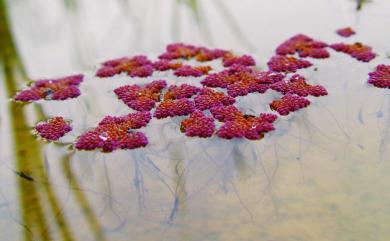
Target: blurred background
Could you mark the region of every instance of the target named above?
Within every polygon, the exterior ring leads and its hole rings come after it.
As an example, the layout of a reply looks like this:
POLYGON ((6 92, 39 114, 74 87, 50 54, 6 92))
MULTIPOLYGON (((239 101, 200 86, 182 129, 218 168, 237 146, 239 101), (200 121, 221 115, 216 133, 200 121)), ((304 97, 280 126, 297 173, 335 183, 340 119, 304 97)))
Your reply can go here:
POLYGON ((361 41, 369 39, 369 43, 380 49, 389 49, 388 41, 380 42, 386 35, 387 30, 383 26, 389 21, 387 17, 389 9, 387 1, 321 0, 306 1, 302 0, 289 1, 285 0, 266 1, 240 0, 128 0, 115 0, 111 1, 95 0, 17 0, 9 1, 3 0, 3 7, 9 18, 9 25, 16 45, 29 75, 36 79, 44 76, 59 75, 89 69, 96 63, 109 58, 138 53, 156 54, 162 51, 167 43, 176 42, 188 42, 238 51, 256 53, 266 60, 277 44, 296 33, 303 32, 313 37, 329 39, 335 39, 334 30, 342 26, 350 26, 358 29, 361 41))
POLYGON ((102 0, 0 0, 0 240, 113 240, 181 240, 350 241, 387 241, 390 236, 390 175, 389 155, 390 127, 390 93, 366 86, 367 75, 378 63, 390 63, 390 1, 386 0, 102 0), (252 54, 261 68, 266 68, 266 63, 281 42, 299 32, 329 43, 360 41, 373 47, 378 57, 368 64, 359 63, 345 55, 333 53, 331 59, 322 62, 313 60, 319 71, 305 70, 304 74, 329 89, 330 95, 315 101, 311 108, 279 122, 276 131, 260 142, 231 142, 189 140, 174 136, 171 143, 155 135, 151 148, 140 151, 105 154, 97 152, 74 152, 69 144, 75 136, 56 144, 42 142, 31 135, 31 129, 37 121, 56 114, 75 118, 77 132, 92 126, 112 109, 112 103, 118 103, 108 93, 114 82, 101 82, 92 77, 97 65, 106 59, 143 54, 154 57, 163 52, 167 43, 180 42, 232 50, 237 53, 252 54), (9 99, 31 80, 63 76, 76 73, 87 73, 87 81, 82 85, 83 97, 65 102, 60 108, 56 103, 16 104, 9 99), (343 40, 334 31, 347 25, 356 30, 357 35, 343 40))

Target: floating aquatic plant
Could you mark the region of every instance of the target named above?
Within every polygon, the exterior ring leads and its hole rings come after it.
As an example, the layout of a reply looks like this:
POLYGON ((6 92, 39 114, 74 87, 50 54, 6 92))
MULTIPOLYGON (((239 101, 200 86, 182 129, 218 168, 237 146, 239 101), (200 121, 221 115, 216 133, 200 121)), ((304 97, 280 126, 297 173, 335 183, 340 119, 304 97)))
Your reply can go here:
MULTIPOLYGON (((81 150, 91 150, 98 149, 108 152, 118 149, 132 149, 147 146, 148 140, 144 133, 135 130, 147 126, 152 117, 159 119, 180 116, 185 116, 180 125, 180 129, 186 136, 206 138, 214 135, 223 139, 242 138, 253 140, 263 139, 265 133, 275 129, 273 124, 278 115, 271 114, 247 115, 235 106, 236 97, 256 93, 261 94, 271 89, 283 95, 269 104, 270 109, 276 111, 283 116, 311 105, 306 96, 323 96, 329 94, 323 86, 310 84, 303 76, 296 74, 289 77, 289 73, 312 66, 312 63, 302 58, 309 57, 322 59, 329 57, 327 47, 346 53, 363 62, 367 62, 376 57, 371 48, 360 43, 350 44, 339 43, 330 45, 313 39, 305 35, 298 34, 279 45, 274 56, 267 62, 269 69, 263 70, 253 67, 256 63, 251 55, 237 55, 225 50, 213 49, 180 43, 168 45, 165 52, 159 56, 159 60, 153 62, 143 55, 116 59, 104 62, 95 75, 99 77, 108 77, 125 72, 131 77, 149 77, 156 71, 170 71, 182 81, 188 80, 200 82, 203 87, 186 83, 168 85, 165 80, 155 80, 141 85, 132 83, 112 90, 122 102, 137 112, 122 116, 107 116, 94 128, 87 131, 76 139, 75 148, 81 150), (210 74, 211 66, 192 65, 192 61, 204 62, 221 59, 224 69, 210 74), (205 76, 201 81, 195 77, 205 76), (222 88, 222 92, 211 88, 222 88)), ((32 87, 17 94, 14 100, 29 101, 41 99, 64 99, 79 96, 80 92, 77 87, 83 78, 82 74, 54 80, 46 80, 36 81, 32 87)), ((69 131, 64 119, 57 119, 36 125, 45 139, 55 140, 63 135, 64 130, 69 131), (51 124, 50 128, 44 127, 51 124)), ((390 66, 379 65, 374 72, 370 73, 368 83, 381 88, 390 88, 390 66)), ((345 36, 352 34, 352 29, 346 28, 336 31, 345 36)))
POLYGON ((191 45, 180 43, 176 43, 172 44, 169 44, 166 48, 166 52, 165 52, 159 56, 159 59, 166 60, 184 59, 188 59, 195 58, 197 61, 202 62, 209 61, 220 58, 224 57, 226 53, 228 53, 229 52, 224 50, 218 49, 210 49, 203 47, 198 47, 191 45))
POLYGON ((28 102, 36 101, 41 99, 48 100, 64 100, 77 97, 81 94, 78 86, 83 80, 84 76, 82 75, 71 75, 73 76, 62 77, 64 78, 52 79, 38 80, 34 82, 30 88, 21 91, 13 98, 17 101, 28 102))
POLYGON ((197 110, 190 114, 189 118, 186 119, 181 122, 180 130, 185 133, 186 136, 193 137, 200 137, 205 138, 210 137, 213 135, 215 128, 214 119, 211 117, 205 115, 202 111, 197 110))
POLYGON ((250 93, 256 92, 260 93, 264 93, 269 87, 271 83, 278 82, 284 78, 284 74, 277 73, 270 71, 260 71, 254 70, 248 67, 242 66, 237 66, 224 70, 218 73, 208 75, 205 79, 200 82, 205 86, 210 87, 214 87, 227 88, 227 92, 231 97, 244 96, 250 93))
POLYGON ((157 119, 167 118, 168 117, 183 116, 187 115, 191 113, 195 110, 195 106, 193 101, 187 99, 169 100, 169 99, 161 102, 156 108, 154 115, 157 119))
POLYGON ((244 66, 252 66, 256 65, 256 63, 252 56, 246 55, 240 56, 236 56, 230 53, 228 53, 224 55, 223 60, 223 66, 226 67, 230 67, 235 65, 244 66))
POLYGON ((270 70, 278 72, 295 72, 299 69, 306 68, 312 66, 312 63, 306 60, 300 59, 298 59, 292 56, 288 56, 278 55, 273 57, 269 60, 267 64, 270 69, 270 70))
POLYGON ((210 109, 210 111, 215 119, 221 122, 232 121, 235 119, 239 118, 244 115, 242 113, 242 112, 238 110, 235 106, 231 105, 227 105, 229 106, 217 106, 210 109))
POLYGON ((302 76, 298 74, 294 74, 288 81, 280 81, 276 83, 272 84, 270 88, 281 93, 286 94, 295 94, 301 96, 307 96, 309 95, 318 97, 319 96, 323 96, 328 94, 326 89, 323 86, 319 85, 311 85, 307 83, 305 78, 302 76))
POLYGON ((213 69, 209 66, 199 66, 195 67, 188 65, 184 65, 178 68, 174 71, 174 75, 181 77, 190 77, 188 76, 196 77, 200 77, 200 76, 208 74, 209 71, 213 69))
POLYGON ((69 122, 65 121, 63 117, 57 117, 59 116, 48 119, 44 122, 42 122, 38 123, 35 127, 35 129, 39 135, 40 136, 45 139, 49 141, 55 141, 59 139, 72 130, 72 128, 69 123, 69 122))
POLYGON ((167 91, 164 95, 164 100, 169 100, 186 98, 190 98, 195 95, 200 91, 200 88, 192 85, 187 84, 183 84, 178 86, 176 85, 170 85, 167 91))
POLYGON ((168 60, 162 59, 164 60, 160 60, 153 63, 153 66, 155 70, 160 71, 175 70, 183 66, 184 65, 180 62, 173 62, 168 60))
POLYGON ((196 108, 200 110, 204 110, 209 109, 216 106, 221 106, 230 105, 234 103, 235 99, 231 97, 226 95, 222 92, 215 91, 209 88, 203 88, 195 98, 195 104, 196 108))
POLYGON ((203 47, 199 47, 196 55, 195 54, 195 59, 200 62, 204 62, 213 60, 224 57, 228 52, 228 51, 220 49, 210 49, 203 47))
POLYGON ((161 90, 166 87, 166 82, 163 80, 158 80, 150 83, 144 86, 134 85, 127 85, 116 88, 114 92, 118 97, 121 100, 128 106, 133 109, 139 111, 150 111, 155 106, 156 102, 160 101, 161 94, 161 90))
POLYGON ((166 48, 166 52, 160 55, 159 59, 171 60, 176 59, 188 59, 193 58, 196 54, 198 49, 194 46, 181 43, 175 43, 173 44, 168 44, 166 48))
POLYGON ((345 37, 349 37, 355 34, 356 34, 354 30, 350 27, 346 27, 344 28, 343 28, 336 30, 336 33, 340 36, 345 37))
POLYGON ((373 85, 379 88, 390 88, 390 66, 381 64, 377 66, 374 72, 369 73, 369 76, 368 83, 373 85))
POLYGON ((320 59, 329 57, 329 52, 326 50, 327 44, 323 42, 315 40, 303 34, 299 34, 292 37, 284 42, 278 46, 276 50, 276 54, 281 55, 292 55, 298 53, 299 57, 305 57, 320 58, 320 59))
POLYGON ((295 95, 290 94, 286 94, 280 99, 273 100, 270 105, 271 109, 276 111, 281 115, 287 115, 291 112, 293 112, 306 107, 310 104, 309 100, 303 97, 295 95))
POLYGON ((101 77, 110 77, 124 72, 128 74, 129 76, 134 77, 147 77, 152 75, 154 69, 152 63, 146 56, 142 55, 138 55, 131 58, 125 57, 117 59, 107 61, 103 63, 101 68, 98 69, 96 76, 101 77))
POLYGON ((376 57, 376 53, 372 52, 372 48, 359 42, 355 42, 357 43, 351 44, 338 43, 330 45, 331 48, 338 52, 342 52, 349 55, 354 58, 360 61, 365 62, 369 62, 376 57))
POLYGON ((80 150, 89 150, 100 149, 105 152, 110 152, 117 149, 133 149, 146 146, 148 143, 148 139, 142 132, 134 131, 134 129, 138 129, 145 126, 149 123, 151 116, 149 112, 139 112, 117 117, 107 116, 99 123, 97 127, 83 133, 76 141, 75 147, 80 150))
POLYGON ((267 114, 261 113, 258 117, 251 115, 245 115, 241 113, 239 114, 236 113, 234 116, 230 116, 230 118, 225 118, 225 123, 218 129, 217 134, 220 137, 225 139, 240 138, 244 137, 251 140, 258 140, 263 138, 265 133, 274 130, 273 122, 277 119, 277 116, 272 114, 267 114))

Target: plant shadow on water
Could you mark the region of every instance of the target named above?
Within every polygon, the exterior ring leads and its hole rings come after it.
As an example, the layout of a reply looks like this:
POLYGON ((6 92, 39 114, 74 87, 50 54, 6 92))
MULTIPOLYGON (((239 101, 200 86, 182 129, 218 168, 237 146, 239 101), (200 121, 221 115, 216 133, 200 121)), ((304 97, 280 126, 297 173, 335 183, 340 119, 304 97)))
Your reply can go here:
MULTIPOLYGON (((180 117, 171 121, 152 122, 146 131, 152 142, 146 148, 129 151, 120 150, 110 153, 76 151, 70 143, 80 134, 107 114, 120 115, 128 112, 128 108, 117 100, 110 91, 125 80, 124 76, 115 77, 108 83, 87 73, 88 81, 82 85, 83 96, 60 104, 53 102, 39 102, 25 105, 8 100, 29 81, 15 43, 8 19, 4 0, 0 0, 0 39, 3 94, 2 107, 7 108, 7 116, 1 116, 1 133, 9 133, 2 140, 0 169, 0 240, 143 240, 385 240, 390 236, 389 193, 389 175, 390 167, 387 161, 389 154, 390 98, 387 92, 381 92, 363 85, 370 67, 332 53, 337 61, 318 64, 319 70, 308 70, 304 73, 324 85, 330 92, 329 96, 313 102, 313 107, 277 121, 276 131, 266 135, 264 139, 256 141, 187 138, 179 132, 180 117), (48 143, 32 135, 31 128, 36 122, 59 114, 72 119, 74 130, 60 142, 48 143), (367 96, 368 101, 362 100, 361 96, 367 96), (340 71, 345 78, 339 79, 340 71), (11 150, 4 150, 8 144, 11 150)), ((177 8, 186 5, 204 33, 203 40, 209 44, 215 41, 208 33, 216 34, 208 28, 202 8, 204 1, 173 1, 177 8)), ((225 18, 232 33, 236 33, 242 46, 247 50, 254 49, 250 40, 241 33, 248 33, 240 29, 223 1, 214 1, 217 11, 225 18)), ((238 106, 248 106, 255 113, 264 108, 275 93, 262 96, 262 107, 254 94, 238 100, 238 106)), ((66 0, 71 14, 77 14, 79 1, 66 0)), ((180 32, 173 25, 174 40, 181 39, 180 32)), ((120 1, 126 5, 132 1, 120 1)))

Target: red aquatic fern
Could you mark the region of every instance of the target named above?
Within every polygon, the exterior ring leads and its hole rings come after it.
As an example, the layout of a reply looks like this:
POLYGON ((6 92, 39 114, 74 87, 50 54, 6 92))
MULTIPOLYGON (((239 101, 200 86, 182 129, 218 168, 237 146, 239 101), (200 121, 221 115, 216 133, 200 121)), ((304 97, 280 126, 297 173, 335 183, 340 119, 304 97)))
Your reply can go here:
POLYGON ((235 99, 229 96, 227 96, 222 92, 218 92, 213 90, 209 88, 203 88, 195 98, 195 104, 196 108, 200 110, 204 110, 209 109, 216 106, 230 105, 234 103, 235 99))
POLYGON ((336 33, 340 36, 345 37, 349 37, 355 34, 355 31, 350 27, 347 27, 343 28, 336 30, 336 33))
POLYGON ((224 70, 218 73, 208 75, 205 79, 200 82, 205 86, 214 87, 227 88, 229 95, 233 97, 240 96, 244 96, 250 93, 256 92, 263 93, 269 88, 269 84, 282 80, 284 78, 283 74, 271 72, 257 71, 247 67, 243 66, 237 66, 224 70))
POLYGON ((390 88, 390 65, 384 65, 382 64, 377 66, 374 72, 369 73, 369 76, 368 83, 373 85, 379 88, 390 88))
POLYGON ((262 139, 265 133, 274 130, 273 122, 277 119, 277 115, 261 113, 258 117, 251 115, 247 115, 240 113, 235 112, 235 115, 232 115, 228 118, 224 118, 224 123, 218 130, 216 134, 221 138, 227 139, 238 138, 242 138, 244 137, 251 140, 257 140, 262 139))
POLYGON ((138 55, 131 58, 125 57, 117 59, 107 61, 103 63, 101 68, 98 69, 96 76, 101 77, 110 77, 124 72, 128 74, 129 76, 134 77, 147 77, 152 75, 153 71, 153 65, 151 61, 145 56, 141 55, 138 55))
POLYGON ((295 74, 287 81, 280 81, 276 83, 272 84, 270 88, 276 91, 280 92, 284 94, 295 94, 301 96, 306 96, 310 95, 318 97, 319 96, 323 96, 328 94, 326 89, 323 86, 319 85, 311 85, 307 83, 305 78, 301 75, 295 74))
POLYGON ((223 66, 226 67, 230 67, 235 65, 244 66, 252 66, 256 65, 254 58, 248 55, 236 56, 231 53, 226 53, 223 58, 223 66))
POLYGON ((214 120, 212 117, 209 117, 205 115, 202 111, 197 110, 190 114, 189 118, 186 119, 181 122, 181 125, 180 130, 186 134, 184 135, 191 137, 196 137, 194 136, 205 138, 210 137, 213 135, 215 127, 214 120))
POLYGON ((117 149, 133 149, 146 146, 148 143, 146 136, 141 132, 134 131, 134 129, 138 129, 147 125, 151 118, 150 112, 136 112, 138 113, 133 113, 123 116, 117 117, 107 116, 99 123, 97 127, 83 133, 76 141, 75 147, 80 150, 89 150, 100 149, 105 152, 110 152, 117 149))
POLYGON ((142 87, 138 85, 126 85, 115 89, 114 92, 118 97, 121 100, 132 109, 140 111, 148 111, 154 108, 156 102, 160 101, 161 90, 166 87, 166 82, 163 80, 158 80, 150 83, 142 87))
POLYGON ((164 59, 168 60, 181 59, 179 58, 186 59, 190 59, 194 57, 195 56, 197 52, 197 48, 194 46, 181 43, 176 43, 172 44, 168 44, 166 48, 166 52, 160 55, 158 59, 164 59))
POLYGON ((169 117, 182 116, 187 115, 191 113, 195 110, 194 102, 188 99, 183 99, 173 100, 169 99, 161 102, 156 108, 154 115, 157 119, 160 119, 169 117))
POLYGON ((227 86, 227 92, 231 97, 244 96, 250 93, 255 93, 253 92, 261 93, 265 93, 269 88, 271 83, 280 82, 285 76, 282 74, 269 71, 254 71, 253 76, 243 75, 239 75, 239 80, 232 84, 227 86))
POLYGON ((197 61, 202 62, 214 60, 220 58, 222 58, 228 51, 223 50, 219 49, 210 49, 203 47, 198 47, 191 45, 180 43, 175 43, 167 46, 166 51, 167 52, 165 52, 159 56, 159 58, 165 60, 184 59, 188 59, 195 58, 197 61))
POLYGON ((55 141, 64 136, 64 135, 72 130, 72 128, 69 123, 69 122, 65 121, 63 117, 54 117, 42 122, 38 123, 35 127, 35 129, 40 136, 45 139, 51 141, 55 141))
POLYGON ((287 115, 291 112, 293 112, 306 107, 310 104, 309 100, 303 97, 298 96, 289 94, 288 94, 286 95, 285 95, 280 99, 273 100, 270 105, 271 109, 276 111, 281 115, 287 115))
POLYGON ((211 108, 210 111, 214 118, 219 121, 221 122, 232 121, 243 116, 243 113, 236 108, 236 107, 232 105, 227 105, 229 106, 216 106, 211 108))
POLYGON ((188 65, 184 65, 178 68, 174 71, 174 75, 181 77, 186 77, 190 76, 195 77, 200 77, 200 76, 208 74, 208 73, 212 68, 209 66, 198 66, 196 67, 188 65))
POLYGON ((323 42, 315 40, 303 34, 299 34, 292 37, 281 44, 277 47, 276 52, 279 55, 286 55, 298 53, 299 56, 303 58, 305 57, 320 58, 328 58, 330 53, 326 50, 327 44, 323 42))
POLYGON ((139 128, 147 126, 151 119, 151 115, 149 111, 140 111, 142 112, 137 112, 128 114, 123 116, 107 116, 102 119, 99 123, 99 125, 114 124, 120 124, 132 129, 139 129, 139 128))
POLYGON ((155 70, 160 71, 175 70, 183 66, 184 65, 180 62, 174 62, 167 60, 164 59, 157 61, 153 63, 153 66, 155 70))
POLYGON ((175 99, 190 98, 195 95, 200 91, 200 88, 198 87, 186 84, 184 84, 177 86, 178 85, 173 85, 169 86, 168 90, 164 95, 164 100, 173 99, 171 100, 175 99))
POLYGON ((197 47, 197 52, 195 56, 195 59, 200 62, 204 62, 214 60, 220 58, 221 58, 227 54, 228 52, 228 51, 220 49, 210 49, 203 47, 199 47, 198 49, 197 47))
POLYGON ((269 66, 270 70, 278 72, 295 72, 299 69, 306 68, 312 66, 312 63, 306 60, 296 58, 291 56, 278 55, 273 57, 268 61, 267 65, 269 66))
POLYGON ((17 101, 29 102, 30 101, 36 101, 41 99, 50 100, 64 100, 77 97, 81 94, 78 86, 83 80, 84 76, 82 75, 73 75, 65 77, 56 79, 48 79, 35 81, 30 88, 21 91, 13 98, 17 101))
POLYGON ((365 62, 369 62, 376 57, 376 53, 372 52, 372 48, 366 45, 362 45, 364 44, 357 42, 353 44, 350 44, 338 43, 330 45, 331 48, 338 52, 342 52, 349 55, 354 58, 360 61, 365 62))

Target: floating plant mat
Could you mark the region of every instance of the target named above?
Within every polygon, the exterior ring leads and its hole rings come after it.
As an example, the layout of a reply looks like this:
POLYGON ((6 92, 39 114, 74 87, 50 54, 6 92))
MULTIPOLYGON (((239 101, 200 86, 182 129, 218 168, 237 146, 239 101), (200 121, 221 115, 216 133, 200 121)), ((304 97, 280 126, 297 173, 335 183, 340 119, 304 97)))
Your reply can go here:
MULTIPOLYGON (((67 100, 78 98, 88 98, 88 92, 95 87, 101 87, 95 105, 101 100, 112 109, 98 122, 91 126, 79 123, 81 112, 77 111, 75 116, 68 116, 69 122, 79 119, 71 124, 65 122, 62 116, 55 116, 44 124, 37 124, 37 134, 49 141, 56 141, 72 130, 71 125, 75 126, 74 138, 72 147, 78 150, 100 150, 104 152, 111 152, 118 149, 135 149, 143 147, 174 143, 178 141, 167 136, 165 127, 169 125, 171 132, 182 132, 187 138, 180 138, 180 133, 171 134, 185 142, 192 138, 220 138, 230 140, 237 144, 237 139, 262 140, 265 134, 274 130, 279 115, 286 116, 294 112, 302 113, 316 98, 328 95, 328 92, 312 74, 309 78, 295 72, 301 69, 316 68, 310 59, 320 59, 326 62, 330 57, 329 49, 347 54, 359 61, 369 62, 377 56, 370 47, 358 42, 351 44, 340 43, 330 44, 316 40, 302 34, 298 34, 280 44, 275 51, 275 55, 267 62, 268 68, 264 70, 256 66, 255 59, 249 55, 239 55, 231 51, 219 49, 213 49, 180 43, 167 45, 165 52, 159 55, 157 60, 153 60, 144 55, 114 59, 104 62, 93 75, 74 75, 57 79, 38 80, 32 83, 30 87, 18 92, 14 99, 19 102, 48 101, 58 101, 55 105, 66 105, 67 100), (79 88, 83 83, 87 87, 81 92, 79 88), (158 141, 150 142, 155 137, 158 141)), ((370 82, 379 87, 388 88, 388 66, 380 65, 375 73, 370 74, 370 82)), ((348 27, 336 31, 341 37, 348 37, 356 33, 348 27)), ((78 108, 85 107, 81 120, 85 122, 90 108, 81 103, 78 108)))
MULTIPOLYGON (((75 198, 85 204, 86 195, 97 214, 81 205, 98 237, 107 236, 109 240, 134 236, 139 240, 143 238, 151 240, 166 234, 169 240, 187 240, 168 231, 188 232, 189 240, 240 240, 244 237, 270 237, 274 240, 289 240, 291 229, 302 230, 296 236, 303 240, 310 240, 301 225, 310 223, 319 216, 315 223, 332 239, 346 232, 345 222, 351 218, 356 220, 356 230, 364 230, 367 207, 377 211, 375 215, 383 218, 384 212, 370 206, 383 206, 390 199, 382 198, 372 201, 366 194, 388 198, 388 194, 378 195, 389 186, 384 180, 388 167, 376 168, 361 159, 386 161, 389 113, 382 110, 388 107, 389 67, 367 44, 351 42, 337 44, 322 42, 300 34, 280 44, 268 61, 256 62, 257 56, 184 44, 172 44, 159 56, 129 56, 101 63, 96 70, 63 78, 37 81, 15 95, 14 99, 23 108, 43 107, 43 117, 36 125, 32 133, 41 137, 39 142, 54 141, 45 146, 45 155, 61 164, 68 179, 61 183, 54 174, 50 181, 63 190, 76 193, 75 198), (340 78, 340 72, 348 74, 348 80, 340 78), (362 170, 370 173, 369 177, 361 174, 362 170), (374 142, 369 136, 379 137, 374 142), (337 230, 330 235, 327 230, 337 230)), ((18 170, 18 176, 30 182, 46 182, 33 174, 18 170)), ((83 221, 69 216, 70 225, 78 226, 83 221)), ((323 232, 318 230, 314 239, 321 240, 323 232)), ((78 203, 70 201, 70 211, 78 203)), ((67 195, 61 192, 61 200, 67 200, 67 195)), ((72 229, 83 234, 88 231, 72 229)), ((56 170, 47 173, 63 173, 56 170)))

